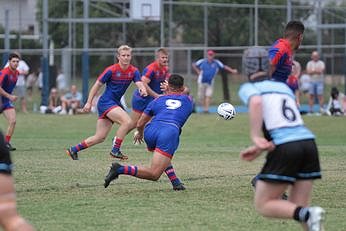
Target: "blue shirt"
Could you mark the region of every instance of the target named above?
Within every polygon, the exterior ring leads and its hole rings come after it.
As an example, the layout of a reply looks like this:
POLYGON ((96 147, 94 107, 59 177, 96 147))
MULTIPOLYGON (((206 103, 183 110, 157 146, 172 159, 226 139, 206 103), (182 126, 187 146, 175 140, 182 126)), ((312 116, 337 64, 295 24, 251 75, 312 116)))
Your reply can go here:
POLYGON ((193 109, 193 104, 191 99, 188 95, 182 94, 172 94, 168 95, 165 95, 157 98, 150 103, 145 109, 144 113, 153 118, 150 123, 163 122, 175 126, 180 129, 181 129, 191 114, 193 109))
POLYGON ((200 81, 202 83, 212 84, 214 78, 220 69, 224 69, 224 64, 220 61, 216 59, 213 59, 210 63, 207 58, 205 58, 197 61, 195 64, 202 72, 202 75, 200 81))
POLYGON ((310 139, 314 139, 315 137, 311 131, 305 127, 299 111, 296 104, 295 97, 291 89, 284 83, 268 80, 254 83, 248 83, 242 84, 238 93, 242 101, 246 104, 248 104, 252 96, 258 95, 262 97, 262 108, 263 118, 266 130, 268 130, 270 136, 273 140, 274 144, 277 145, 294 141, 310 139))

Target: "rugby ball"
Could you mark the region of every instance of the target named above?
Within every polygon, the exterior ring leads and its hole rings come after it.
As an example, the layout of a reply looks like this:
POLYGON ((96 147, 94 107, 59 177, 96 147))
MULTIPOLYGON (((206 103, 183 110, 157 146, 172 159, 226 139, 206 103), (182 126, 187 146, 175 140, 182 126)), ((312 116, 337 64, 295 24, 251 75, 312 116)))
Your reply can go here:
POLYGON ((233 105, 229 103, 225 102, 220 104, 217 109, 217 112, 219 116, 226 120, 230 120, 234 118, 236 114, 236 111, 233 105))

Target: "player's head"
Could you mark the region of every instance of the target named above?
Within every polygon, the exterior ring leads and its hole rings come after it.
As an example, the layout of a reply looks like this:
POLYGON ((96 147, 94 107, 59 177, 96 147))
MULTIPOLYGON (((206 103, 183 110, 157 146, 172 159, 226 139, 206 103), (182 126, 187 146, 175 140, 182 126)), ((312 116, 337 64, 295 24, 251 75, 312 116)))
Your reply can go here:
POLYGON ((303 35, 305 28, 303 23, 299 21, 291 21, 287 23, 287 24, 284 31, 284 38, 286 38, 290 40, 290 41, 294 43, 293 45, 294 45, 293 49, 298 49, 303 39, 303 35))
POLYGON ((242 59, 243 72, 247 77, 250 82, 255 82, 264 80, 269 78, 269 58, 268 53, 264 48, 258 47, 250 47, 244 51, 242 59))
POLYGON ((9 56, 9 65, 12 70, 16 70, 18 66, 20 60, 20 56, 19 54, 14 52, 15 53, 11 53, 9 56))
POLYGON ((170 92, 183 92, 184 88, 184 78, 180 75, 176 74, 172 74, 168 80, 168 88, 170 92))
POLYGON ((167 66, 168 64, 168 50, 165 48, 161 48, 157 49, 155 53, 156 55, 156 59, 160 66, 167 66))
POLYGON ((211 60, 215 58, 215 53, 216 55, 215 51, 214 51, 210 49, 210 50, 207 51, 207 56, 208 60, 211 60))
POLYGON ((127 45, 121 45, 117 50, 117 58, 119 62, 120 65, 129 65, 131 61, 132 55, 132 48, 127 45))

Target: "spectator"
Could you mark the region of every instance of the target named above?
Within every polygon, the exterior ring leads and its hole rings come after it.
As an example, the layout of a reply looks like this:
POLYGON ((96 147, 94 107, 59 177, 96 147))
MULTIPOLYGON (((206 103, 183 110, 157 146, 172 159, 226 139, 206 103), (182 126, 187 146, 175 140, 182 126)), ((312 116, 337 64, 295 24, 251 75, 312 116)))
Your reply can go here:
POLYGON ((61 71, 63 70, 59 69, 59 73, 56 79, 57 89, 58 90, 60 94, 64 94, 67 91, 68 87, 67 80, 65 74, 61 71))
POLYGON ((300 90, 303 94, 307 94, 309 90, 310 86, 310 76, 305 72, 307 71, 303 71, 299 81, 300 83, 300 90))
POLYGON ((329 115, 340 116, 345 114, 345 109, 346 99, 344 94, 339 92, 339 90, 335 87, 334 86, 331 90, 331 94, 326 110, 326 114, 329 115))
POLYGON ((309 74, 311 79, 310 83, 309 94, 309 101, 310 113, 314 112, 313 111, 314 100, 317 95, 317 97, 319 102, 320 110, 321 113, 324 113, 323 107, 324 101, 323 93, 324 89, 324 76, 325 66, 324 62, 320 59, 319 53, 317 51, 313 51, 311 56, 311 60, 307 63, 306 70, 307 70, 307 74, 309 74))
MULTIPOLYGON (((26 77, 29 73, 30 68, 29 67, 26 62, 22 59, 20 54, 17 51, 16 53, 20 58, 19 64, 17 68, 17 69, 19 73, 18 78, 15 89, 16 89, 16 93, 20 101, 21 105, 21 110, 23 113, 27 113, 26 94, 26 77)), ((9 62, 8 62, 5 67, 9 66, 9 62)))
POLYGON ((40 106, 40 112, 44 114, 48 114, 52 113, 57 114, 61 112, 62 108, 61 103, 61 99, 58 92, 56 88, 52 88, 50 92, 49 98, 49 102, 48 107, 43 105, 40 106))
POLYGON ((27 91, 28 99, 30 102, 32 99, 33 89, 38 77, 38 72, 34 72, 36 71, 32 72, 28 75, 26 83, 26 87, 27 91))
POLYGON ((61 110, 60 114, 65 114, 69 113, 70 115, 75 114, 76 114, 77 109, 81 108, 82 95, 79 91, 78 93, 77 87, 76 85, 72 85, 70 91, 63 96, 61 97, 62 105, 62 112, 61 110))
POLYGON ((200 103, 203 107, 203 112, 208 114, 213 91, 214 78, 218 72, 219 69, 223 69, 233 74, 237 73, 237 69, 233 69, 228 66, 223 64, 222 62, 215 58, 215 52, 212 50, 208 50, 207 54, 207 58, 201 59, 191 65, 196 72, 198 76, 198 98, 200 103))
POLYGON ((38 74, 37 81, 36 79, 36 84, 39 90, 41 91, 43 87, 43 74, 41 70, 39 68, 38 74))

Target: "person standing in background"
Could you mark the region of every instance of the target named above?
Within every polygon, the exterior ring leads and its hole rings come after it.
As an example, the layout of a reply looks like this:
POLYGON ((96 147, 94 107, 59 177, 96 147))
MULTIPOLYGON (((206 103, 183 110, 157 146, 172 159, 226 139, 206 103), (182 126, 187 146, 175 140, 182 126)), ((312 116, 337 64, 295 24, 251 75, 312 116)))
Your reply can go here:
MULTIPOLYGON (((19 57, 20 60, 18 65, 17 69, 19 73, 17 83, 15 89, 17 95, 20 101, 21 105, 21 110, 23 113, 27 113, 26 93, 26 77, 29 73, 30 68, 29 67, 27 63, 23 60, 22 59, 20 53, 16 52, 15 52, 19 57)), ((9 66, 9 62, 8 62, 5 67, 9 66)))
POLYGON ((317 96, 320 108, 320 113, 324 113, 323 105, 324 103, 324 99, 323 95, 324 89, 324 76, 325 66, 324 62, 320 59, 319 53, 317 51, 313 51, 311 57, 311 59, 307 64, 306 68, 307 72, 310 76, 309 100, 310 113, 314 112, 313 111, 314 100, 316 96, 317 96))

